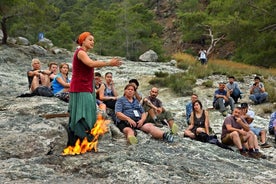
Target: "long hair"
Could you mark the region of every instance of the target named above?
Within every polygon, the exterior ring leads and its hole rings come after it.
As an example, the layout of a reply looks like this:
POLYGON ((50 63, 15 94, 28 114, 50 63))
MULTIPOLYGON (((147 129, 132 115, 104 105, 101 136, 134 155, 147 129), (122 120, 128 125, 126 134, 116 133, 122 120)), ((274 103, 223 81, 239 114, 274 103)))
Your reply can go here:
POLYGON ((193 102, 192 105, 193 111, 195 111, 194 106, 195 103, 198 103, 199 104, 201 109, 203 108, 202 104, 200 100, 197 100, 193 102))

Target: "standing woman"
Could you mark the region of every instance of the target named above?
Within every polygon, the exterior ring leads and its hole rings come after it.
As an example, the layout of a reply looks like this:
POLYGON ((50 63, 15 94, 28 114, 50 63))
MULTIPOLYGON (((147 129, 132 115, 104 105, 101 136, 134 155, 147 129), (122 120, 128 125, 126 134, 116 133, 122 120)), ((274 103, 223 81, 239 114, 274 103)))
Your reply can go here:
POLYGON ((184 132, 184 136, 191 137, 189 138, 195 139, 198 134, 202 132, 203 132, 209 135, 209 122, 208 111, 204 110, 203 111, 202 104, 199 100, 197 100, 193 102, 193 110, 191 114, 190 120, 190 124, 186 130, 184 132))
POLYGON ((80 46, 75 52, 73 58, 72 65, 72 79, 70 85, 70 97, 68 110, 70 114, 69 125, 69 137, 67 146, 74 146, 78 138, 82 140, 87 136, 88 141, 92 141, 93 137, 89 133, 92 128, 93 128, 96 121, 96 102, 94 86, 93 82, 94 80, 94 68, 97 68, 107 66, 120 66, 122 63, 120 59, 114 58, 107 62, 101 61, 95 61, 90 58, 87 53, 90 48, 91 50, 94 46, 94 37, 91 33, 87 32, 83 32, 78 36, 77 42, 80 46))

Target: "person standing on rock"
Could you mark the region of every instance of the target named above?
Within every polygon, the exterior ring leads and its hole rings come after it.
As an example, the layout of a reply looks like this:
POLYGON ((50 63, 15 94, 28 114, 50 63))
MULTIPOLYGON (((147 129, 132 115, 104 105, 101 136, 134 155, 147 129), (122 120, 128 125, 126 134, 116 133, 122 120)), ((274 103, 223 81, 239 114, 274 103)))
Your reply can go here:
POLYGON ((75 52, 73 57, 72 66, 72 79, 70 85, 70 94, 69 105, 68 110, 70 114, 69 124, 68 141, 67 146, 74 146, 76 141, 79 139, 82 141, 86 136, 89 142, 94 138, 89 133, 92 128, 93 128, 96 121, 96 104, 95 91, 93 83, 94 79, 94 68, 109 66, 120 66, 123 62, 117 58, 113 58, 107 62, 103 61, 99 61, 93 60, 89 57, 87 52, 94 47, 94 36, 89 32, 83 32, 78 36, 77 43, 79 46, 75 52))
POLYGON ((125 134, 127 139, 130 144, 137 144, 136 131, 137 130, 141 130, 144 132, 151 134, 154 138, 158 139, 162 139, 168 142, 173 142, 174 137, 173 136, 170 132, 165 132, 161 130, 155 126, 153 124, 146 121, 147 114, 145 112, 142 106, 139 102, 135 97, 136 90, 136 86, 133 84, 127 84, 124 89, 124 96, 118 99, 115 106, 115 111, 117 119, 116 122, 117 127, 125 134))

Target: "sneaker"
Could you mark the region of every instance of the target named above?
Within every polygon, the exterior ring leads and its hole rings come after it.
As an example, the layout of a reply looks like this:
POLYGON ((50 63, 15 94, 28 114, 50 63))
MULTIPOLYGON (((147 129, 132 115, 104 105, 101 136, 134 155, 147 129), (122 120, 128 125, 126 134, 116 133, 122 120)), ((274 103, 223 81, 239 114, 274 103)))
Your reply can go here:
POLYGON ((163 139, 164 140, 168 142, 173 142, 174 138, 172 134, 170 132, 166 132, 165 134, 164 132, 163 139))
POLYGON ((258 158, 266 159, 267 157, 267 156, 258 151, 254 153, 258 156, 258 158))
POLYGON ((265 142, 266 143, 260 144, 261 149, 262 148, 267 148, 271 147, 271 145, 265 142))
POLYGON ((243 156, 248 157, 248 152, 244 151, 242 151, 239 153, 243 156))
POLYGON ((171 128, 171 133, 173 134, 177 134, 179 128, 178 127, 174 122, 171 128))
POLYGON ((130 136, 129 135, 128 140, 131 145, 137 144, 138 142, 137 138, 134 136, 130 136))
POLYGON ((261 157, 261 153, 259 152, 248 152, 248 156, 251 158, 258 159, 261 157), (259 155, 259 153, 260 153, 260 154, 259 155))

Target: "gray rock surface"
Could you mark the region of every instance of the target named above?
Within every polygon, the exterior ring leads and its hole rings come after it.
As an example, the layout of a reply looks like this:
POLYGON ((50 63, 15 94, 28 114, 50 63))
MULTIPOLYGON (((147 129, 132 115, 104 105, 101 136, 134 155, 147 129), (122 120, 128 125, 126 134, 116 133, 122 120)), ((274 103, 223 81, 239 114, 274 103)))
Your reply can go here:
MULTIPOLYGON (((40 55, 33 53, 31 47, 16 47, 0 46, 0 125, 1 129, 0 140, 0 157, 1 161, 0 174, 0 183, 81 183, 194 183, 276 183, 275 171, 276 165, 275 147, 260 150, 269 158, 258 160, 244 157, 235 152, 222 149, 214 145, 199 142, 184 138, 182 132, 187 126, 185 122, 185 105, 191 97, 179 97, 166 88, 161 88, 159 97, 164 101, 165 107, 173 112, 175 119, 181 130, 172 144, 153 139, 148 135, 138 130, 139 145, 129 146, 124 137, 113 124, 109 124, 109 131, 100 139, 97 153, 93 152, 74 156, 61 156, 62 150, 66 147, 67 137, 66 127, 68 122, 68 118, 59 118, 47 119, 43 118, 43 114, 62 113, 67 111, 67 104, 55 98, 39 97, 15 98, 20 94, 28 91, 26 72, 30 67, 31 59, 36 56, 41 60, 44 70, 50 61, 63 62, 71 62, 72 53, 52 54, 48 52, 40 55)), ((103 74, 111 70, 114 74, 114 81, 120 95, 122 95, 124 85, 132 78, 137 78, 141 84, 139 88, 143 95, 147 95, 151 87, 147 82, 153 77, 155 72, 164 71, 171 73, 182 72, 169 63, 135 62, 124 60, 124 64, 118 68, 107 67, 96 70, 103 74)), ((197 87, 193 89, 200 96, 205 108, 210 107, 215 84, 213 88, 204 88, 199 79, 197 87)), ((210 110, 211 125, 219 137, 223 118, 218 112, 210 110)), ((256 116, 256 125, 266 128, 269 114, 265 114, 260 111, 261 106, 250 106, 256 113, 262 116, 256 116)), ((107 60, 111 57, 92 56, 99 60, 107 60)), ((223 76, 212 76, 214 81, 223 76)), ((242 84, 245 93, 247 89, 246 85, 242 84)), ((270 136, 268 141, 272 144, 272 137, 270 136)), ((245 95, 244 101, 249 100, 245 95)), ((166 131, 168 127, 162 127, 166 131)))

